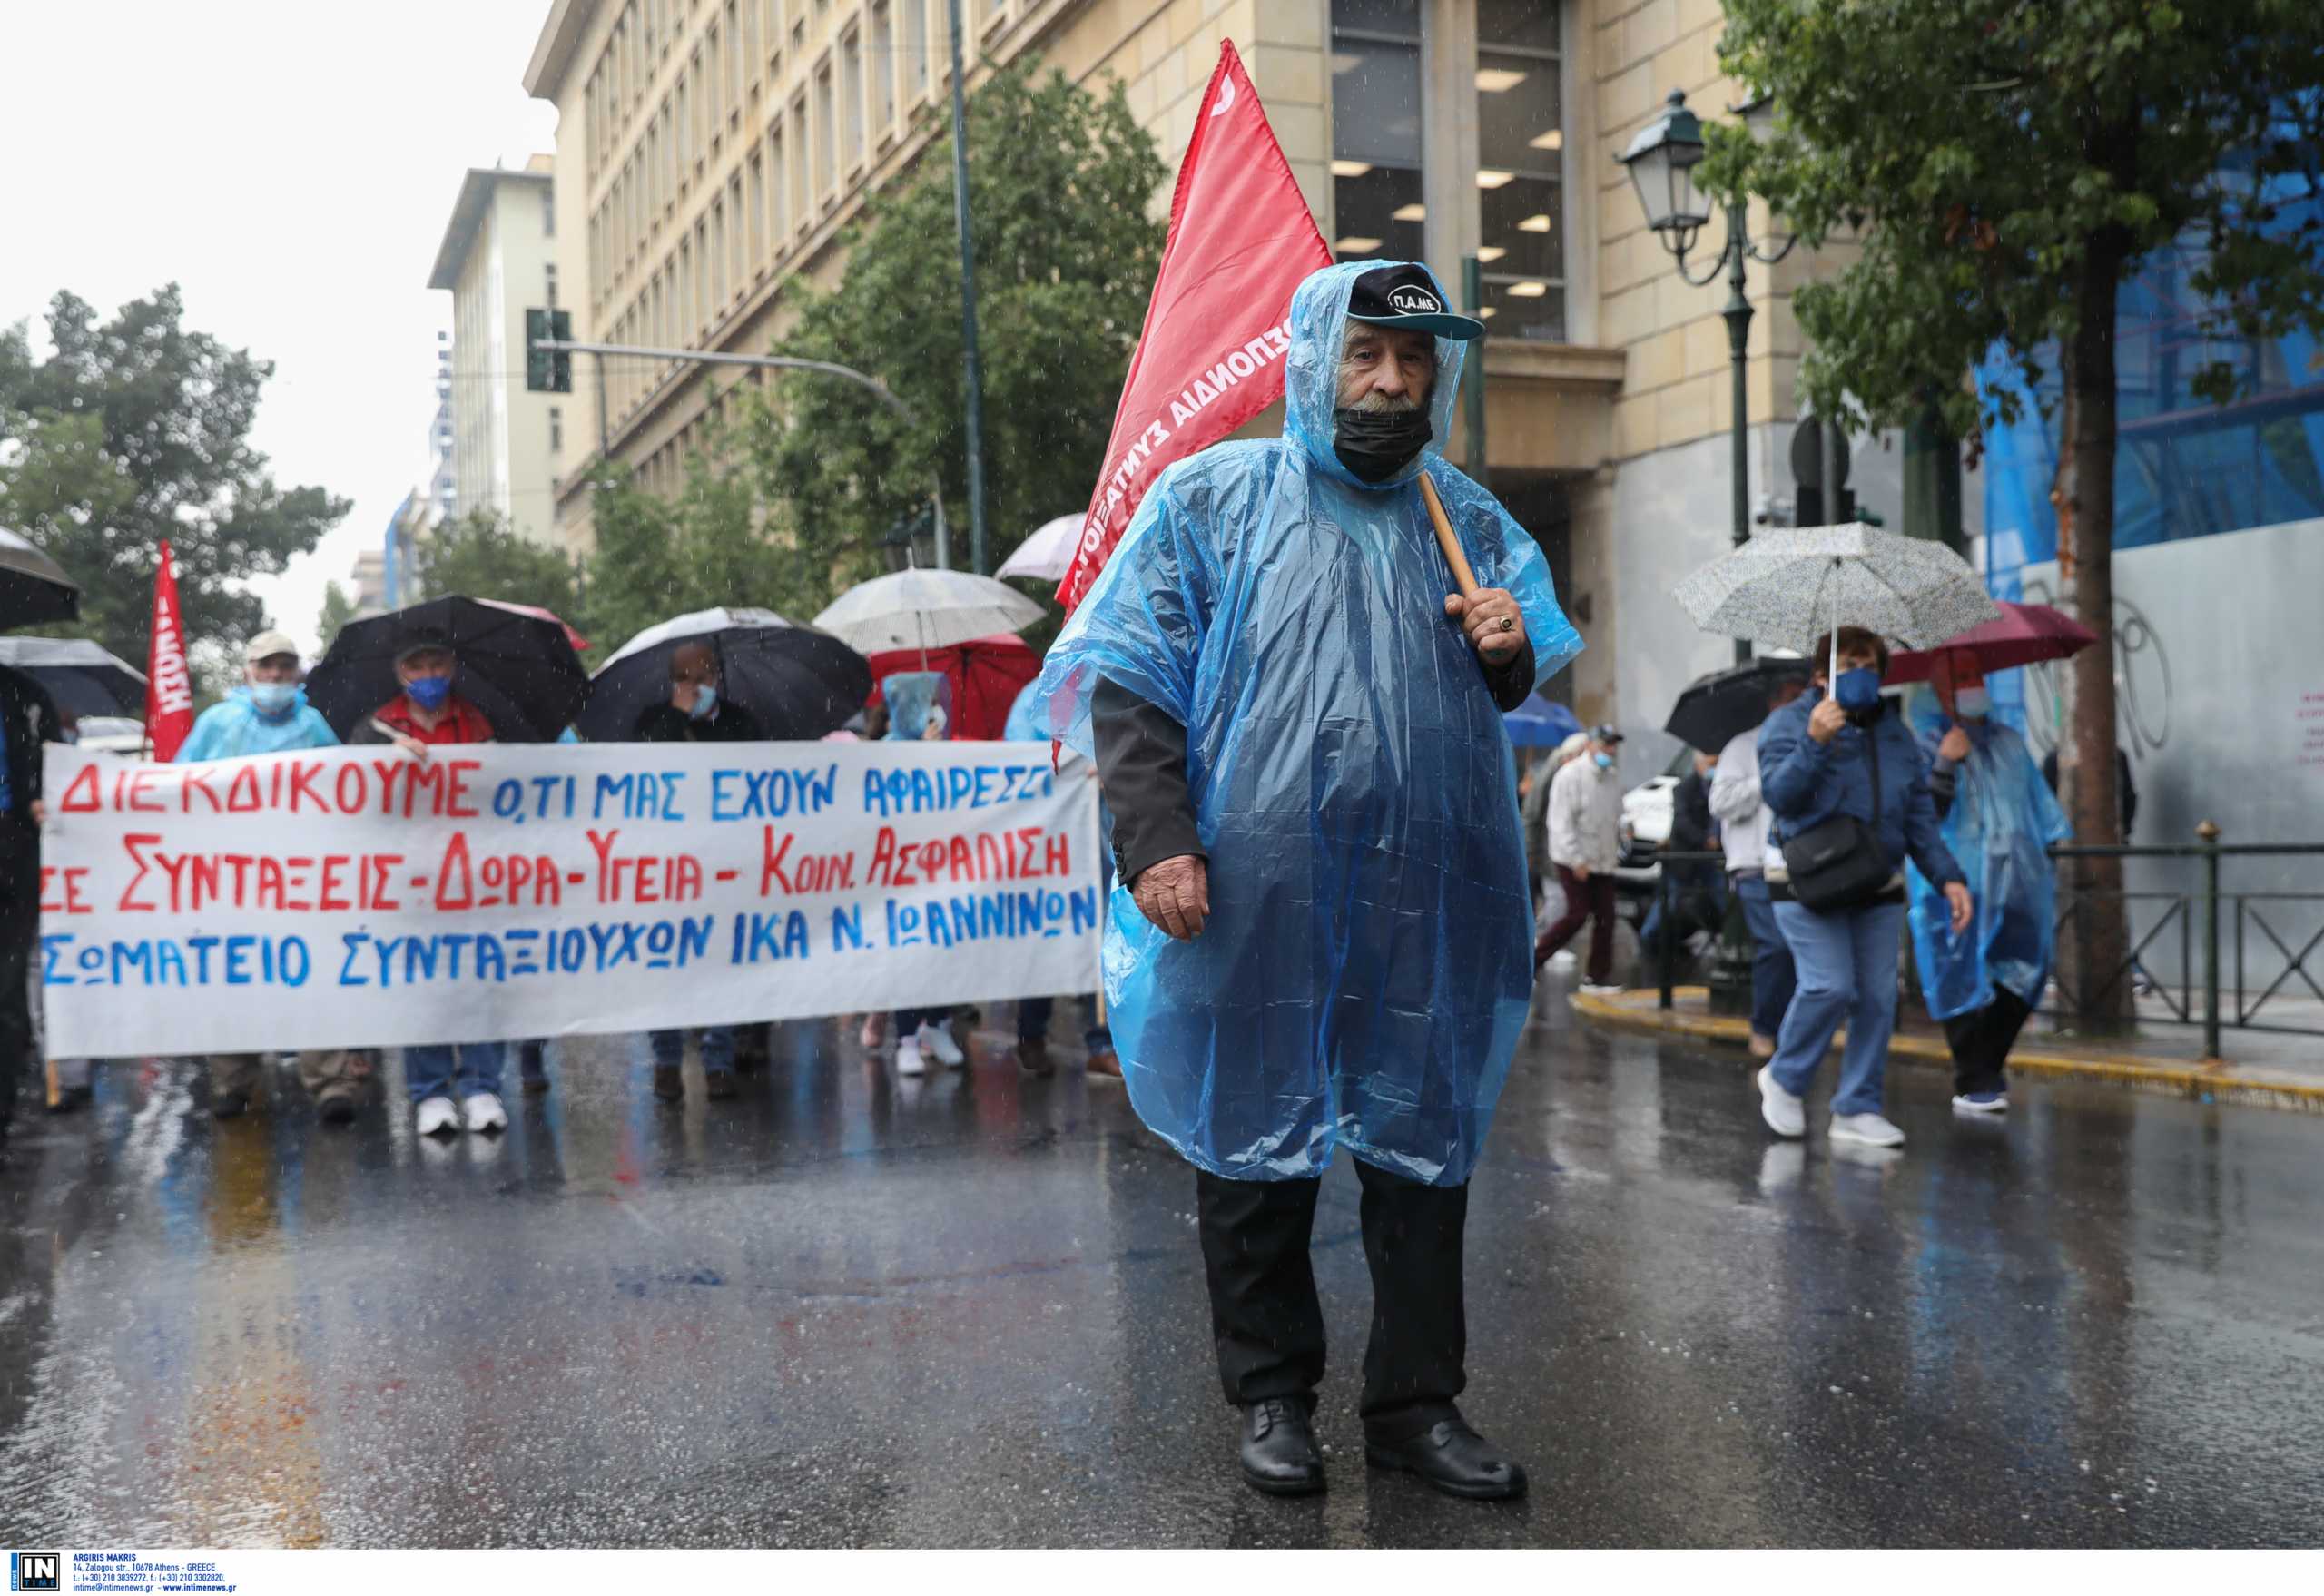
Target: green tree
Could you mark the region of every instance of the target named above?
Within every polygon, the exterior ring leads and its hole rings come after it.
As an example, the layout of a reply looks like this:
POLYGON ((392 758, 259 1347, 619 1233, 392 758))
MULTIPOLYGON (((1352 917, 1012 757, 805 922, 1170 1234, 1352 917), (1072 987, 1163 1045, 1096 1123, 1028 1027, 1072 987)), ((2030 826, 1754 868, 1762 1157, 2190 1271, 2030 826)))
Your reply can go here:
POLYGON ((526 537, 495 512, 478 509, 439 527, 421 542, 415 559, 419 596, 421 601, 452 595, 542 606, 570 619, 576 606, 577 574, 574 561, 562 550, 526 537))
MULTIPOLYGON (((990 557, 995 566, 1039 523, 1085 506, 1098 472, 1128 360, 1139 332, 1166 232, 1147 209, 1166 173, 1152 138, 1136 124, 1118 83, 1102 99, 1025 59, 997 70, 969 105, 971 215, 975 218, 990 557)), ((854 383, 811 373, 787 376, 741 418, 743 443, 783 549, 777 590, 811 615, 841 588, 883 569, 881 539, 924 507, 940 479, 951 528, 954 564, 967 566, 962 340, 949 138, 931 143, 914 175, 852 234, 844 278, 833 291, 803 297, 797 325, 778 352, 842 363, 878 375, 909 409, 908 418, 854 383)))
POLYGON ((317 657, 329 650, 340 631, 357 616, 357 606, 353 598, 340 583, 327 583, 323 603, 318 617, 317 626, 320 639, 317 657))
POLYGON ((797 553, 769 539, 762 526, 753 476, 728 447, 722 430, 714 428, 704 448, 691 458, 688 483, 674 499, 656 498, 620 478, 597 490, 594 499, 595 552, 586 564, 586 596, 579 607, 593 637, 603 637, 609 651, 637 633, 677 614, 717 606, 772 607, 796 620, 811 616, 829 599, 799 580, 797 553))
MULTIPOLYGON (((1780 206, 1810 243, 1859 229, 1860 250, 1830 281, 1800 290, 1793 303, 1810 340, 1799 378, 1816 409, 1877 427, 1905 425, 1934 404, 1956 437, 1975 435, 1980 401, 1965 374, 1998 347, 2034 386, 2054 366, 2065 394, 2057 503, 2061 575, 2069 606, 2102 638, 2112 635, 2117 370, 2114 338, 2120 289, 2149 252, 2173 243, 2202 251, 2193 286, 2217 308, 2211 337, 2249 340, 2324 326, 2324 280, 2316 207, 2285 204, 2316 195, 2324 159, 2324 10, 2309 0, 1728 0, 1721 60, 1738 80, 1773 94, 1780 131, 1764 148, 1722 133, 1705 174, 1717 192, 1746 186, 1780 206)), ((2112 651, 2086 649, 2069 666, 2067 723, 2059 760, 2066 805, 2081 842, 2118 842, 2112 651)), ((2126 937, 2117 864, 2093 861, 2061 961, 2061 980, 2088 1014, 2127 1010, 2126 937)), ((2224 399, 2233 386, 2223 368, 2209 373, 2205 392, 2224 399)), ((2018 401, 1998 390, 1988 399, 2007 418, 2018 401)))
POLYGON ((125 305, 107 322, 73 293, 57 293, 46 319, 53 353, 37 360, 23 323, 0 333, 0 521, 27 534, 84 586, 80 632, 126 658, 143 659, 147 648, 152 585, 162 539, 172 541, 187 637, 237 642, 264 626, 263 605, 238 586, 252 576, 275 574, 346 515, 350 502, 314 487, 281 488, 248 438, 271 364, 184 326, 181 292, 174 284, 125 305))

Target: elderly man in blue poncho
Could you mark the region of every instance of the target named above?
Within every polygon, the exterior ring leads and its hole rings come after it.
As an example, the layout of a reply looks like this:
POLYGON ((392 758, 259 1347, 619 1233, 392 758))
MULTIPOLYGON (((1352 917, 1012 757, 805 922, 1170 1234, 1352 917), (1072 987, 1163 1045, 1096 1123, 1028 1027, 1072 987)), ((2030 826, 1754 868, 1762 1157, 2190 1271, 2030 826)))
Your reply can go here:
POLYGON ((1317 271, 1294 294, 1284 438, 1215 446, 1164 472, 1044 665, 1038 724, 1098 760, 1113 823, 1118 879, 1103 962, 1115 1040, 1134 1108, 1196 1167, 1199 1225, 1224 1391, 1243 1412, 1240 1466, 1253 1486, 1287 1495, 1324 1486, 1310 1417, 1324 1364, 1324 1329, 1307 1250, 1322 1174, 1340 1148, 1355 1158, 1374 1306, 1361 1405, 1368 1460, 1466 1497, 1519 1495, 1524 1472, 1466 1425, 1454 1404, 1466 1381, 1462 1254, 1468 1186, 1531 1000, 1531 924, 1513 765, 1501 717, 1582 646, 1558 607, 1540 548, 1492 497, 1442 458, 1464 348, 1482 325, 1448 311, 1440 284, 1420 265, 1364 261, 1317 271), (1460 598, 1416 481, 1427 469, 1481 589, 1460 598))

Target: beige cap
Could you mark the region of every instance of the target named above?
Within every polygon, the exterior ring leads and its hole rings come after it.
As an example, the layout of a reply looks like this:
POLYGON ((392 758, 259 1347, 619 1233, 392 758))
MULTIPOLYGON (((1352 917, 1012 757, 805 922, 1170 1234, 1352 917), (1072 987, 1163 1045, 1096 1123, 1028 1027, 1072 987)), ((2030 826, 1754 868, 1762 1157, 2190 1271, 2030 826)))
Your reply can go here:
POLYGON ((279 655, 288 655, 297 659, 301 653, 295 641, 280 630, 266 630, 251 638, 246 645, 244 654, 246 663, 254 663, 279 655))

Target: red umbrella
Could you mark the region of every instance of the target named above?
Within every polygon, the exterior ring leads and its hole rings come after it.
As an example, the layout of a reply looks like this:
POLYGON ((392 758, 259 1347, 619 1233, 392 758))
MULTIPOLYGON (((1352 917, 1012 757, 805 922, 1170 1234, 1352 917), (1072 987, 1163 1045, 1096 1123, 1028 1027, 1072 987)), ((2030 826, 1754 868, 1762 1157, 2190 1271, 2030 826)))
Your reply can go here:
POLYGON ((570 645, 577 652, 586 651, 592 646, 575 628, 546 607, 481 598, 478 602, 499 609, 536 618, 549 620, 562 627, 570 645))
POLYGON ((2001 616, 1960 633, 1928 649, 1894 654, 1884 680, 1891 685, 1935 679, 1939 660, 1953 662, 1956 672, 1960 665, 1974 664, 1980 674, 2070 656, 2099 640, 2087 627, 2051 606, 2000 602, 2001 616))

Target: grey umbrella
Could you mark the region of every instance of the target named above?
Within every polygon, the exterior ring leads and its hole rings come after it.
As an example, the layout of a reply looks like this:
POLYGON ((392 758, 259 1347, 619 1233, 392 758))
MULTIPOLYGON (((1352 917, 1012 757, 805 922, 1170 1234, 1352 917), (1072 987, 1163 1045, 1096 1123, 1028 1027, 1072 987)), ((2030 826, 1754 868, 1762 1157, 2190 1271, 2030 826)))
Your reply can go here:
POLYGON ((77 715, 143 714, 148 694, 145 675, 91 640, 21 636, 0 637, 0 665, 12 665, 31 675, 49 690, 58 706, 77 715))
POLYGON ((11 627, 77 618, 80 590, 55 562, 19 534, 0 528, 0 627, 11 627))
POLYGON ((1822 635, 1845 624, 1860 626, 1922 649, 1999 616, 1999 609, 1966 561, 1943 545, 1852 523, 1838 526, 1762 530, 1744 545, 1688 576, 1672 591, 1679 605, 1705 630, 1806 653, 1822 635))

